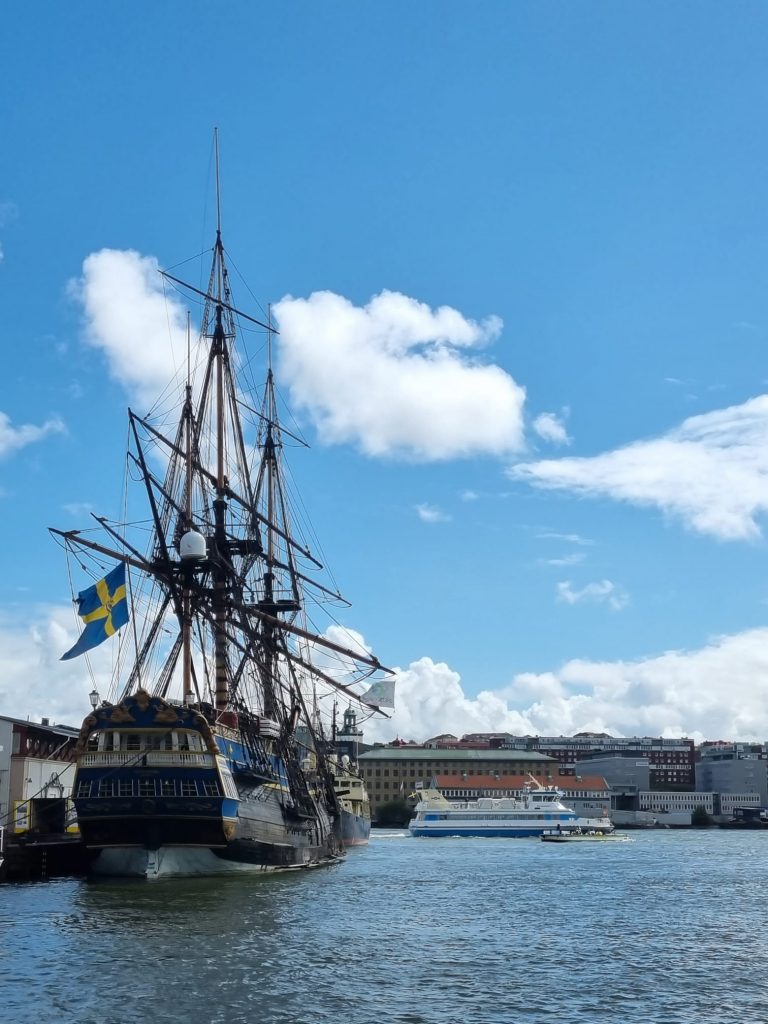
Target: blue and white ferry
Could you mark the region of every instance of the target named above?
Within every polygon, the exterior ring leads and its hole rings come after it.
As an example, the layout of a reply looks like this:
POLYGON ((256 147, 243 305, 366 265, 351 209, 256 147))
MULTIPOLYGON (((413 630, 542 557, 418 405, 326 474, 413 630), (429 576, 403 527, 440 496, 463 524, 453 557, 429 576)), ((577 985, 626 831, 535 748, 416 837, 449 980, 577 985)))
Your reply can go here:
POLYGON ((612 832, 614 827, 609 818, 581 818, 561 801, 562 792, 553 786, 525 787, 520 797, 494 798, 480 798, 474 801, 449 801, 436 789, 425 789, 420 792, 415 816, 408 827, 414 837, 464 837, 503 838, 540 837, 545 830, 557 829, 565 833, 589 830, 612 832))

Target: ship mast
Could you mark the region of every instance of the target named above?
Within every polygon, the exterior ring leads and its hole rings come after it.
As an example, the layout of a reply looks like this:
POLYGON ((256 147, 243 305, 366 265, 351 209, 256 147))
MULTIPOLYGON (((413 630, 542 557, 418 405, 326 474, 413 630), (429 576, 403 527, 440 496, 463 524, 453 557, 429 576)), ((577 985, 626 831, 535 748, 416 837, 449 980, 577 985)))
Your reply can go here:
MULTIPOLYGON (((184 532, 193 530, 192 507, 192 489, 193 475, 192 452, 192 434, 193 414, 191 376, 190 316, 188 312, 187 317, 187 380, 183 416, 185 423, 185 517, 184 532)), ((187 577, 182 594, 182 691, 184 704, 190 703, 192 698, 192 663, 191 642, 192 620, 192 596, 189 579, 187 577)))
POLYGON ((224 415, 224 363, 226 348, 226 338, 223 324, 224 274, 220 206, 220 171, 218 133, 217 127, 214 134, 215 146, 217 212, 217 226, 214 259, 216 294, 215 321, 212 350, 212 356, 215 364, 216 402, 215 412, 217 453, 216 466, 216 497, 213 503, 214 515, 214 542, 217 556, 214 561, 213 578, 213 590, 215 687, 215 706, 217 711, 225 711, 229 697, 228 676, 226 619, 227 601, 227 586, 226 557, 227 545, 225 515, 227 507, 225 487, 226 483, 224 458, 225 444, 224 415))
POLYGON ((207 287, 204 291, 162 270, 163 278, 204 299, 200 338, 209 347, 199 376, 193 366, 189 318, 187 329, 187 363, 183 405, 174 434, 167 436, 149 420, 129 410, 130 429, 136 453, 127 453, 144 485, 152 517, 153 539, 146 555, 128 540, 123 523, 118 530, 102 517, 95 518, 118 547, 92 540, 78 531, 51 530, 71 549, 114 558, 136 568, 147 580, 148 616, 139 653, 122 691, 130 694, 155 656, 163 659, 153 688, 156 695, 165 697, 181 659, 181 686, 184 703, 212 701, 218 718, 228 709, 253 711, 280 725, 281 744, 291 735, 302 713, 307 714, 300 683, 306 679, 360 701, 350 686, 316 664, 310 650, 318 649, 355 666, 356 683, 384 669, 374 656, 352 650, 309 628, 303 614, 307 592, 312 600, 348 602, 308 573, 323 566, 292 528, 291 499, 284 480, 283 449, 286 437, 304 446, 305 442, 280 425, 271 351, 276 330, 270 309, 264 323, 233 306, 222 235, 219 142, 217 129, 214 136, 216 183, 216 235, 207 287), (231 346, 241 319, 266 332, 267 376, 258 409, 248 405, 236 381, 231 346), (259 418, 256 466, 244 441, 242 409, 259 418), (168 457, 164 479, 160 479, 146 454, 154 447, 168 457), (177 617, 178 633, 168 646, 167 611, 177 617), (203 656, 195 662, 193 648, 203 656), (204 677, 195 676, 199 664, 204 677))
MULTIPOLYGON (((266 403, 267 427, 263 457, 266 468, 267 506, 267 518, 270 523, 275 522, 275 493, 277 466, 273 427, 275 420, 275 405, 271 349, 272 336, 270 307, 267 321, 270 328, 268 335, 268 370, 265 399, 266 403)), ((264 713, 269 719, 275 715, 275 703, 272 683, 277 667, 277 652, 275 646, 274 626, 265 622, 264 635, 266 652, 265 683, 263 689, 265 705, 264 713)), ((266 570, 263 577, 265 609, 274 614, 275 606, 274 584, 275 538, 273 531, 269 528, 267 535, 266 570)))

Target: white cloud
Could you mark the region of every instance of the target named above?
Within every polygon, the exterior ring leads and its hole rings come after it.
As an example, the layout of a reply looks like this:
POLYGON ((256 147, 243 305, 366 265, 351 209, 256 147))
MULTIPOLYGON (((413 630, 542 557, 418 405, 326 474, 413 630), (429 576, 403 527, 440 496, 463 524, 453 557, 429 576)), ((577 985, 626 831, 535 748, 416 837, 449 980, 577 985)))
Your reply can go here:
POLYGON ((557 583, 557 601, 571 605, 582 603, 606 603, 614 610, 621 610, 628 604, 629 598, 625 591, 610 580, 601 580, 603 581, 589 583, 579 590, 574 590, 570 581, 565 581, 557 583))
POLYGON ((764 740, 768 735, 768 627, 716 638, 697 651, 670 651, 657 656, 626 662, 569 661, 553 672, 517 674, 509 686, 480 693, 474 698, 465 695, 458 672, 425 656, 397 672, 396 709, 391 721, 372 719, 365 724, 366 742, 399 738, 421 740, 447 731, 456 735, 476 731, 508 731, 516 734, 571 735, 580 731, 605 731, 614 735, 667 736, 686 735, 696 739, 764 740))
POLYGON ((0 204, 0 227, 3 227, 10 223, 17 218, 19 214, 19 210, 16 204, 11 201, 2 201, 0 204))
POLYGON ((431 523, 445 522, 450 521, 450 516, 443 512, 438 507, 423 503, 415 506, 418 517, 424 522, 431 523))
POLYGON ((86 342, 104 353, 111 376, 145 407, 150 406, 164 390, 177 372, 185 368, 187 344, 186 313, 178 299, 164 293, 157 261, 152 257, 144 257, 134 251, 104 249, 88 256, 84 261, 82 278, 71 286, 72 292, 81 303, 84 313, 86 342))
POLYGON ((90 503, 84 502, 79 502, 65 504, 63 507, 64 511, 77 520, 82 520, 94 510, 94 506, 90 503))
POLYGON ((576 565, 584 561, 585 557, 584 552, 576 552, 557 558, 539 559, 540 564, 544 564, 558 567, 562 567, 576 565))
POLYGON ((460 496, 462 501, 467 502, 471 502, 479 500, 479 494, 472 490, 464 490, 460 496))
MULTIPOLYGON (((0 202, 0 227, 4 227, 18 216, 18 209, 15 203, 6 201, 0 202)), ((2 243, 0 241, 0 264, 4 261, 5 256, 2 243)))
POLYGON ((583 546, 592 546, 595 542, 592 540, 584 538, 577 534, 566 534, 554 532, 544 532, 537 534, 537 539, 553 539, 567 542, 583 546))
POLYGON ((682 521, 688 528, 725 540, 757 539, 761 532, 756 518, 768 511, 768 395, 761 395, 742 404, 688 418, 677 429, 658 439, 642 441, 594 457, 547 460, 513 466, 508 475, 542 488, 567 490, 592 497, 604 496, 638 505, 655 506, 682 521))
MULTIPOLYGON (((549 672, 516 674, 509 685, 467 697, 458 674, 446 664, 425 656, 396 671, 396 707, 392 719, 372 718, 365 723, 366 742, 387 741, 397 737, 420 740, 443 732, 508 731, 516 734, 569 735, 582 730, 606 731, 615 735, 688 736, 698 739, 764 740, 768 735, 768 627, 715 638, 696 651, 673 651, 632 661, 602 662, 575 659, 549 672)), ((78 725, 89 710, 87 694, 94 684, 84 657, 61 663, 58 659, 79 633, 70 607, 39 608, 15 620, 7 612, 0 615, 0 714, 21 718, 46 716, 57 722, 78 725)), ((99 693, 110 698, 111 670, 118 646, 114 639, 93 650, 89 658, 99 693)), ((365 640, 357 631, 340 628, 328 631, 329 638, 368 650, 365 640)))
POLYGON ((536 417, 532 423, 533 430, 544 440, 557 445, 567 445, 571 443, 571 439, 568 435, 562 418, 554 413, 545 412, 536 417))
POLYGON ((423 460, 444 459, 481 454, 502 454, 522 449, 525 390, 498 366, 480 363, 473 352, 498 336, 502 325, 498 317, 490 317, 478 324, 448 306, 434 309, 402 294, 384 291, 359 308, 343 297, 327 291, 314 293, 307 299, 285 298, 274 307, 280 325, 279 374, 289 387, 295 404, 308 413, 326 443, 355 443, 366 455, 400 457, 423 460))
POLYGON ((397 737, 420 740, 445 732, 456 734, 477 731, 527 731, 528 722, 524 715, 510 709, 502 696, 486 691, 473 698, 466 697, 460 683, 460 676, 445 663, 435 662, 430 657, 423 657, 409 664, 408 669, 398 669, 396 673, 395 709, 389 721, 373 717, 365 725, 366 742, 389 740, 397 737))
POLYGON ((110 640, 87 655, 95 676, 90 675, 85 656, 64 662, 59 661, 62 654, 72 646, 79 634, 72 608, 63 606, 33 609, 24 622, 7 611, 0 613, 0 713, 11 717, 39 719, 44 716, 58 723, 79 726, 89 710, 88 694, 95 684, 104 698, 110 692, 112 659, 116 656, 118 641, 110 640))
POLYGON ((0 412, 0 458, 8 456, 30 444, 37 442, 52 434, 64 432, 65 428, 63 423, 59 418, 55 417, 38 426, 31 425, 13 426, 7 414, 0 412))

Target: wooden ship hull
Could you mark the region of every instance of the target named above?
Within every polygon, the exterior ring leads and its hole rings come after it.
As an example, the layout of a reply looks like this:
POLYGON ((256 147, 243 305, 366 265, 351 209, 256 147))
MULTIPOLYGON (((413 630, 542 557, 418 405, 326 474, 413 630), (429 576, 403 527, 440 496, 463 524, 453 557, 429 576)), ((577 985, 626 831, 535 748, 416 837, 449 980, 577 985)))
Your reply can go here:
POLYGON ((322 780, 309 777, 303 805, 289 785, 289 771, 281 758, 264 750, 262 763, 257 763, 235 728, 211 728, 204 714, 192 707, 178 706, 140 691, 117 705, 100 706, 84 723, 74 785, 74 800, 83 844, 92 853, 91 870, 94 874, 146 877, 174 874, 223 874, 240 870, 277 871, 330 863, 342 853, 341 816, 329 814, 321 790, 322 780))

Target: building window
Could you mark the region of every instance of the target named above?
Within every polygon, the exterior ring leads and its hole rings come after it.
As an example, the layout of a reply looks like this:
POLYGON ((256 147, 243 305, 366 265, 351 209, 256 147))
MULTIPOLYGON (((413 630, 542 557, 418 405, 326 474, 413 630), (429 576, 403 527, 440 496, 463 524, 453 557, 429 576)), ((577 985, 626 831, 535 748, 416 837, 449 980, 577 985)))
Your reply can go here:
POLYGON ((176 794, 175 780, 171 779, 164 779, 161 783, 161 795, 167 797, 174 797, 176 794))
POLYGON ((99 797, 111 797, 113 794, 113 785, 112 780, 105 780, 103 779, 99 781, 98 792, 99 797))
POLYGON ((149 779, 139 779, 138 794, 141 797, 155 796, 155 778, 149 779))
POLYGON ((186 797, 191 796, 197 796, 197 785, 195 780, 184 779, 186 780, 181 780, 180 787, 181 785, 181 795, 186 797))
POLYGON ((120 779, 118 782, 118 795, 121 797, 131 797, 133 794, 133 779, 120 779))

